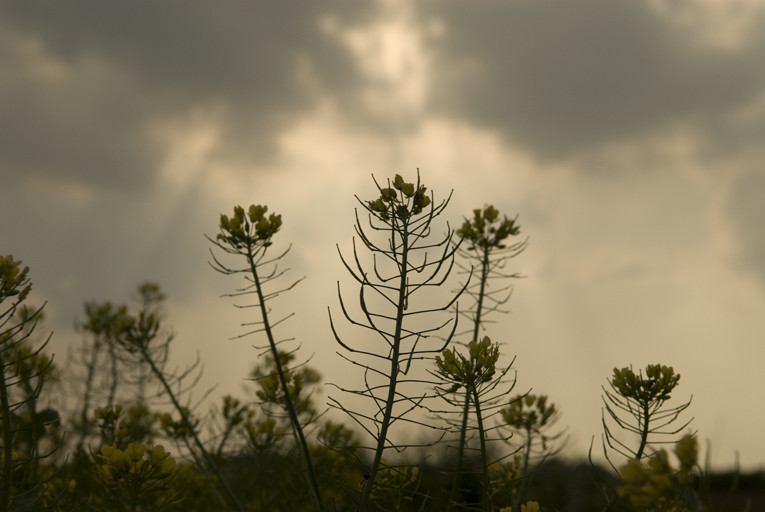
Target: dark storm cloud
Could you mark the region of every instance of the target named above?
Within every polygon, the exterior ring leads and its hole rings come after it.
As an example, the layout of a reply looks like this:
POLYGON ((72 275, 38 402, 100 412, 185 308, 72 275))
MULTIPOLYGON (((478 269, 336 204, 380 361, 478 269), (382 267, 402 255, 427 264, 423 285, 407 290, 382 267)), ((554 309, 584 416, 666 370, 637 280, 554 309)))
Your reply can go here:
POLYGON ((206 193, 199 182, 177 187, 158 178, 169 151, 155 131, 168 120, 175 127, 201 108, 220 112, 221 143, 213 157, 254 167, 270 156, 277 138, 328 94, 342 95, 356 86, 358 78, 353 55, 322 27, 323 16, 331 16, 338 27, 362 23, 374 13, 374 6, 362 3, 306 2, 266 2, 213 5, 208 2, 133 2, 121 5, 92 1, 42 3, 6 2, 0 3, 0 171, 4 179, 0 189, 0 253, 11 253, 31 267, 34 281, 50 302, 49 311, 60 325, 70 326, 83 300, 125 297, 142 280, 158 278, 173 296, 188 296, 196 281, 187 277, 206 268, 207 245, 201 233, 212 232, 219 212, 205 205, 206 193))
POLYGON ((266 2, 233 4, 212 7, 208 2, 135 2, 119 5, 93 1, 39 3, 13 2, 0 6, 0 23, 5 34, 0 58, 6 72, 0 84, 4 149, 0 163, 6 172, 65 174, 84 181, 110 181, 120 186, 145 184, 155 172, 161 149, 155 146, 149 134, 152 120, 182 116, 195 108, 216 107, 224 114, 221 156, 250 161, 264 158, 280 131, 311 108, 325 91, 340 95, 355 84, 357 74, 350 54, 321 29, 320 18, 328 13, 345 24, 366 16, 371 8, 360 4, 321 2, 266 2), (37 44, 37 53, 66 71, 59 77, 47 78, 36 71, 39 66, 24 50, 37 44))
POLYGON ((3 63, 6 70, 16 74, 17 80, 0 82, 0 110, 4 119, 0 125, 0 137, 3 141, 3 149, 0 153, 0 167, 7 176, 27 177, 38 173, 92 185, 108 182, 117 187, 145 187, 155 172, 157 160, 160 156, 158 149, 147 136, 146 125, 150 113, 141 107, 139 99, 133 96, 133 92, 112 77, 103 74, 75 80, 64 78, 56 84, 36 79, 28 63, 16 61, 3 63))
MULTIPOLYGON (((650 9, 649 2, 616 2, 612 0, 540 1, 435 2, 426 4, 431 10, 420 13, 424 20, 441 20, 445 29, 443 37, 432 46, 437 56, 437 89, 433 101, 434 109, 504 133, 508 139, 542 158, 561 158, 608 143, 634 139, 671 126, 684 125, 706 129, 720 126, 729 110, 743 107, 765 89, 765 68, 762 64, 765 42, 759 35, 738 49, 722 49, 702 44, 650 9)), ((761 9, 755 23, 762 27, 751 31, 757 35, 765 30, 765 17, 761 9)))

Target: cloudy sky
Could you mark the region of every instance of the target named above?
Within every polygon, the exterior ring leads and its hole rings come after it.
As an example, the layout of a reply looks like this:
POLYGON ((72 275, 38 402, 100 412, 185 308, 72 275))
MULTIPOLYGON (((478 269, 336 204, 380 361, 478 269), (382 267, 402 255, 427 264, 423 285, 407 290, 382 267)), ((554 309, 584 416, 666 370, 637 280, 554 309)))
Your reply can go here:
POLYGON ((140 281, 156 280, 166 291, 178 362, 201 353, 208 383, 218 383, 218 392, 238 393, 255 357, 254 340, 230 340, 247 318, 221 296, 240 283, 210 270, 207 234, 215 235, 218 216, 238 204, 263 203, 284 216, 284 229, 276 241, 294 246, 287 259, 293 276, 307 278, 273 307, 297 313, 281 332, 298 338, 329 381, 350 369, 336 355, 325 308, 337 308, 336 281, 349 284, 334 247, 351 248, 355 195, 371 199, 375 191, 371 177, 420 176, 438 199, 455 190, 446 217, 453 223, 489 202, 519 221, 530 247, 511 264, 527 278, 516 282, 510 309, 488 332, 516 359, 519 391, 532 388, 558 403, 571 438, 565 453, 583 457, 592 436, 600 434, 600 389, 615 366, 670 364, 683 376, 675 400, 694 399, 689 411, 701 438, 711 440, 713 465, 732 466, 736 451, 744 468, 765 467, 765 371, 765 168, 765 3, 755 0, 664 1, 543 0, 390 2, 187 2, 2 2, 0 11, 0 253, 10 253, 31 267, 36 302, 48 301, 47 314, 60 362, 79 338, 74 329, 86 300, 127 301, 140 281))

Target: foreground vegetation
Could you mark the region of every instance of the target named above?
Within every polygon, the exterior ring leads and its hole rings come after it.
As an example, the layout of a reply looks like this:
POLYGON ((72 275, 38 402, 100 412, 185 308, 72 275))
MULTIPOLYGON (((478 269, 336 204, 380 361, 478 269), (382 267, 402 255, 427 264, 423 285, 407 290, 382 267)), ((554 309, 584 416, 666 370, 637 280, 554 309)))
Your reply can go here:
MULTIPOLYGON (((212 267, 223 275, 243 278, 229 296, 248 314, 244 336, 257 337, 250 396, 224 396, 206 413, 191 398, 200 374, 200 362, 179 370, 168 365, 174 340, 163 314, 164 295, 157 283, 139 285, 135 304, 85 303, 78 366, 60 369, 46 351, 48 338, 40 334, 44 308, 27 305, 31 284, 28 268, 8 254, 0 260, 0 511, 42 510, 151 511, 268 511, 479 510, 484 511, 621 510, 690 511, 715 509, 714 479, 700 468, 698 444, 682 415, 691 403, 670 401, 681 379, 673 367, 657 364, 636 371, 631 367, 615 368, 603 389, 603 430, 601 447, 610 467, 565 464, 555 457, 566 440, 559 407, 546 395, 530 391, 515 392, 516 372, 505 341, 489 328, 510 298, 512 280, 521 276, 508 270, 511 260, 527 247, 517 222, 489 206, 474 210, 456 231, 441 221, 450 199, 439 199, 419 181, 408 182, 398 175, 382 184, 376 181, 372 199, 359 199, 353 242, 337 250, 350 278, 350 286, 338 285, 338 302, 329 308, 329 326, 348 369, 358 371, 357 387, 347 388, 331 383, 328 407, 342 414, 330 417, 312 397, 322 378, 301 356, 300 342, 276 333, 292 314, 273 310, 268 302, 281 294, 298 292, 281 267, 290 249, 273 251, 283 218, 261 205, 234 208, 232 215, 220 215, 217 234, 210 237, 212 267), (78 402, 64 407, 54 401, 54 389, 64 383, 77 389, 78 402), (417 445, 405 442, 415 430, 430 440, 417 445)), ((743 511, 748 502, 734 503, 743 511)))

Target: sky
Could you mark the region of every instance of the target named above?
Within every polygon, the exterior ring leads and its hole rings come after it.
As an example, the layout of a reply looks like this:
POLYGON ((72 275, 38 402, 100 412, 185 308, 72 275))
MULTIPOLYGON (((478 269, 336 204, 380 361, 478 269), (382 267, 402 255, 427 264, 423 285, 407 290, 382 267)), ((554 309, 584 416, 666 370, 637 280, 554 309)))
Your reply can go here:
POLYGON ((211 270, 208 236, 216 235, 218 218, 236 205, 265 204, 284 218, 275 246, 293 246, 284 263, 301 283, 274 303, 275 312, 296 315, 281 327, 283 337, 295 337, 327 382, 340 382, 354 373, 340 357, 327 320, 327 306, 338 312, 337 281, 349 299, 355 292, 336 252, 351 250, 356 199, 375 197, 373 178, 420 178, 437 199, 453 194, 444 218, 454 227, 475 208, 490 204, 519 223, 529 245, 509 266, 526 277, 515 281, 508 314, 495 317, 487 332, 516 363, 517 390, 546 394, 559 406, 569 438, 563 454, 583 458, 592 439, 601 440, 601 390, 615 367, 667 364, 682 375, 674 401, 694 400, 686 413, 703 444, 710 441, 712 466, 752 469, 765 467, 765 371, 765 168, 765 2, 754 0, 642 1, 586 0, 237 2, 167 1, 118 4, 79 0, 72 2, 1 2, 0 20, 0 254, 12 254, 30 267, 36 303, 46 301, 47 327, 54 332, 51 348, 60 364, 71 364, 85 301, 129 301, 139 283, 156 280, 168 294, 167 319, 176 334, 172 351, 179 365, 199 354, 205 366, 204 385, 217 384, 215 394, 243 394, 244 379, 256 360, 255 339, 233 339, 250 318, 223 296, 243 283, 211 270))

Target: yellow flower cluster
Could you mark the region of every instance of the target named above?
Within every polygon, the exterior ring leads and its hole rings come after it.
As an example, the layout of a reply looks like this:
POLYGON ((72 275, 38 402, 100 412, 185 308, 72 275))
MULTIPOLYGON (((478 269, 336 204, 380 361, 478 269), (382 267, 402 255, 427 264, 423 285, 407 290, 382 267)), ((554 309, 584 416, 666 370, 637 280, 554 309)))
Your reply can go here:
POLYGON ((474 215, 472 220, 466 219, 457 233, 471 244, 470 250, 473 250, 477 246, 485 250, 493 248, 502 249, 506 247, 502 242, 510 236, 518 235, 520 231, 520 227, 515 224, 515 219, 509 219, 505 216, 500 223, 499 218, 499 212, 491 204, 481 209, 472 210, 474 215))
POLYGON ((383 466, 378 473, 375 487, 372 492, 373 499, 377 501, 393 498, 393 504, 403 500, 408 500, 407 489, 416 487, 419 477, 419 467, 410 465, 402 458, 396 466, 387 466, 383 458, 382 463, 383 466))
POLYGON ((55 477, 43 484, 42 500, 49 507, 45 510, 52 510, 53 512, 75 510, 72 500, 76 499, 77 484, 76 480, 72 479, 66 480, 60 477, 55 477))
POLYGON ((672 367, 657 364, 646 366, 646 377, 644 378, 641 371, 636 375, 631 368, 614 369, 614 375, 611 382, 614 387, 622 396, 636 400, 643 403, 649 403, 655 400, 669 400, 671 392, 677 385, 680 378, 680 374, 675 374, 672 367))
POLYGON ((261 421, 252 422, 251 420, 247 420, 243 425, 250 446, 257 451, 263 449, 272 447, 282 440, 285 433, 283 429, 278 426, 275 418, 267 418, 261 421))
POLYGON ((162 445, 157 445, 149 449, 144 445, 137 445, 130 443, 124 450, 120 449, 114 444, 102 446, 97 456, 96 477, 111 498, 123 500, 131 504, 150 503, 156 499, 158 493, 168 489, 169 483, 175 472, 175 460, 164 449, 162 445))
POLYGON ((190 434, 189 426, 195 429, 198 424, 198 420, 192 419, 191 412, 188 407, 183 406, 181 409, 185 418, 181 417, 178 421, 174 420, 170 413, 165 413, 160 416, 160 425, 163 432, 169 437, 173 439, 182 439, 190 434))
POLYGON ((27 276, 29 271, 29 267, 20 268, 21 262, 14 259, 12 255, 0 256, 0 302, 9 297, 18 295, 18 300, 23 301, 31 290, 31 284, 28 284, 29 281, 27 276))
POLYGON ((619 495, 626 497, 637 510, 670 510, 679 512, 689 510, 682 492, 682 487, 690 481, 693 470, 696 466, 698 454, 697 440, 692 435, 686 435, 676 444, 674 452, 680 464, 679 469, 674 469, 669 462, 667 452, 663 449, 658 451, 649 458, 647 464, 638 459, 632 459, 620 469, 623 483, 618 491, 619 495))
POLYGON ((397 173, 392 183, 393 188, 388 187, 384 188, 380 188, 380 197, 373 201, 368 201, 367 206, 371 212, 375 213, 381 220, 386 221, 390 219, 391 212, 394 212, 396 217, 404 221, 414 215, 418 215, 422 213, 423 209, 431 204, 431 199, 426 194, 426 187, 422 185, 417 187, 412 183, 404 182, 403 178, 397 173))
POLYGON ((115 430, 123 409, 123 405, 117 404, 113 406, 108 406, 101 408, 96 408, 94 411, 95 418, 101 421, 100 428, 104 430, 114 431, 115 430))
POLYGON ((217 235, 216 239, 226 243, 234 248, 239 249, 258 246, 267 247, 272 244, 271 239, 280 228, 282 224, 281 215, 272 213, 266 217, 267 206, 261 205, 251 205, 246 213, 242 206, 235 206, 232 218, 222 213, 220 219, 220 226, 221 233, 217 235))
POLYGON ((98 467, 99 473, 107 480, 118 480, 128 474, 141 474, 157 476, 165 476, 171 474, 175 466, 175 462, 165 450, 162 445, 157 445, 148 451, 146 445, 137 445, 130 443, 125 450, 118 449, 115 445, 102 445, 99 455, 101 463, 98 467))
POLYGON ((523 471, 523 463, 520 455, 516 454, 511 460, 502 462, 494 462, 489 467, 489 473, 491 485, 493 489, 507 489, 512 495, 518 492, 518 484, 524 476, 523 471))
POLYGON ((554 404, 547 404, 548 397, 544 395, 528 394, 512 398, 509 406, 501 410, 502 417, 506 424, 519 429, 538 431, 542 427, 546 425, 554 416, 556 412, 556 408, 554 404))
POLYGON ((455 391, 462 386, 472 387, 490 381, 496 372, 496 366, 499 356, 499 345, 492 343, 489 337, 484 337, 481 342, 471 341, 468 345, 468 358, 457 352, 456 348, 444 350, 440 356, 436 356, 437 373, 445 379, 453 383, 451 392, 455 391))

